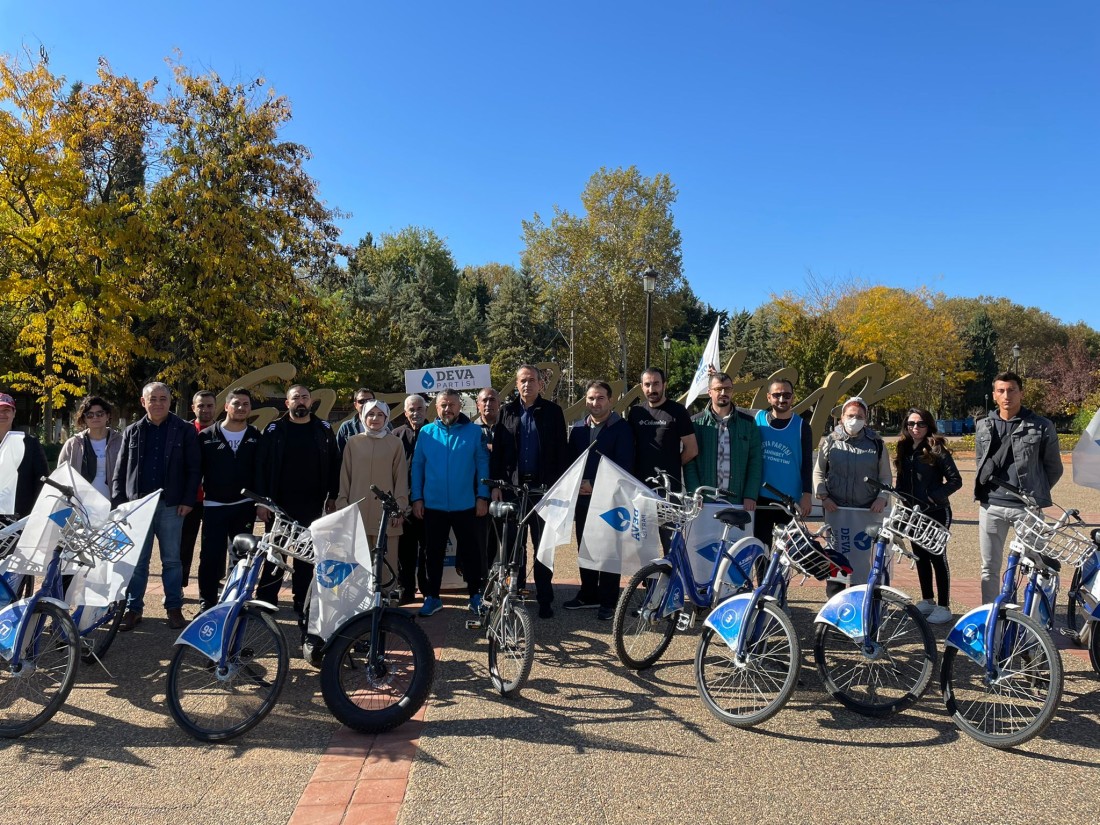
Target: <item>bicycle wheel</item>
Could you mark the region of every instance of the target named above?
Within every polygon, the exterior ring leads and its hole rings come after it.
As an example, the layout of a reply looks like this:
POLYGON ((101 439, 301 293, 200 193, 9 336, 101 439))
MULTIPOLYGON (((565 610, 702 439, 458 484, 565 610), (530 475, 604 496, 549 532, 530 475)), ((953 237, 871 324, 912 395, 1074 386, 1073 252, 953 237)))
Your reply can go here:
POLYGON ((1100 674, 1100 626, 1095 622, 1091 622, 1089 626, 1090 632, 1089 647, 1090 661, 1095 672, 1100 674))
POLYGON ((886 590, 876 589, 873 594, 880 617, 877 639, 869 652, 863 642, 857 643, 831 625, 818 623, 814 648, 815 662, 828 692, 849 709, 867 716, 883 716, 895 713, 911 705, 921 697, 930 683, 937 657, 936 643, 930 628, 915 606, 902 597, 886 590))
POLYGON ((372 614, 368 612, 360 615, 334 639, 325 654, 321 670, 322 694, 330 712, 343 724, 359 732, 374 733, 391 729, 411 718, 427 700, 434 675, 435 655, 428 637, 412 618, 401 613, 386 610, 381 617, 378 641, 382 654, 373 662, 369 661, 372 631, 372 614))
POLYGON ((0 737, 14 738, 35 730, 49 720, 65 702, 75 680, 79 651, 78 633, 69 613, 51 603, 39 601, 26 619, 26 631, 23 656, 18 664, 0 662, 0 737))
POLYGON ((983 744, 997 748, 1015 747, 1041 733, 1053 718, 1059 703, 1063 685, 1063 672, 1060 656, 1052 640, 1040 623, 1016 610, 1002 610, 998 616, 994 642, 996 653, 996 676, 991 682, 984 667, 952 646, 945 649, 941 675, 941 685, 944 699, 956 725, 964 732, 983 744))
POLYGON ((612 632, 617 656, 624 665, 635 670, 645 669, 656 663, 667 648, 675 631, 678 611, 663 619, 651 620, 642 615, 641 611, 649 594, 658 595, 665 592, 670 581, 666 568, 654 563, 644 567, 633 576, 617 603, 613 619, 612 632))
POLYGON ((488 632, 489 649, 488 656, 490 677, 493 685, 503 696, 508 696, 518 691, 526 681, 532 668, 534 653, 534 643, 531 619, 525 608, 506 599, 500 610, 491 614, 488 632))
POLYGON ((758 624, 747 647, 744 662, 740 664, 736 662, 733 651, 721 636, 708 627, 703 632, 695 657, 695 673, 697 687, 707 709, 720 720, 735 727, 750 727, 768 720, 783 707, 795 688, 800 668, 801 650, 793 624, 783 611, 772 603, 764 603, 757 619, 758 624))
POLYGON ((178 645, 169 666, 167 680, 168 709, 179 726, 196 739, 209 742, 227 740, 245 733, 263 719, 274 706, 286 680, 288 668, 287 644, 282 633, 271 616, 258 608, 247 605, 242 608, 236 627, 231 632, 233 641, 224 672, 220 672, 217 664, 189 645, 178 645))
POLYGON ((91 663, 103 658, 113 642, 118 632, 124 612, 125 601, 117 601, 100 610, 102 614, 96 618, 96 624, 90 628, 81 636, 82 650, 81 658, 84 663, 91 663))

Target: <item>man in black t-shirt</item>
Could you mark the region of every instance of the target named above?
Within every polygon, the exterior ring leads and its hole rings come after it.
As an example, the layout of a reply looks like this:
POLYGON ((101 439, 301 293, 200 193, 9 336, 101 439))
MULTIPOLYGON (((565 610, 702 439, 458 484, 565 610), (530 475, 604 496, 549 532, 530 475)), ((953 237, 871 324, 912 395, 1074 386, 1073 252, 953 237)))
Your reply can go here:
POLYGON ((653 487, 658 485, 647 480, 662 470, 671 476, 674 488, 678 490, 682 485, 682 466, 698 455, 698 445, 690 417, 685 407, 665 396, 665 377, 663 371, 652 366, 642 374, 641 381, 645 402, 629 407, 627 419, 634 433, 635 447, 635 464, 633 471, 637 478, 653 487))

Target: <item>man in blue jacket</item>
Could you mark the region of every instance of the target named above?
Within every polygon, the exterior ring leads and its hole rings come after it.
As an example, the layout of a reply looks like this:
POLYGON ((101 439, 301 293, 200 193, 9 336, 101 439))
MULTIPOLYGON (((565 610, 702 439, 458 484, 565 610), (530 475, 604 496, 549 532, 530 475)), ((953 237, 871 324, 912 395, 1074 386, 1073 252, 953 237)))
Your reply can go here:
MULTIPOLYGON (((439 393, 436 400, 437 420, 423 427, 416 440, 411 467, 411 495, 413 516, 424 521, 424 544, 426 575, 423 604, 418 615, 430 616, 442 609, 440 594, 447 540, 453 528, 457 544, 457 555, 470 566, 479 568, 480 554, 476 552, 476 517, 486 516, 488 509, 489 491, 480 481, 489 475, 489 455, 483 441, 481 428, 461 412, 461 398, 455 390, 447 389, 439 393)), ((485 569, 464 569, 471 611, 479 612, 485 569)))
POLYGON ((184 519, 195 505, 201 476, 201 460, 195 427, 170 412, 171 394, 166 384, 154 382, 143 387, 141 403, 147 415, 125 429, 112 483, 112 502, 115 507, 124 502, 139 499, 159 489, 163 491, 146 540, 129 584, 126 610, 119 628, 124 632, 132 630, 141 621, 154 535, 159 543, 167 622, 170 629, 181 629, 187 625, 182 613, 182 567, 180 557, 180 545, 184 519))
MULTIPOLYGON (((602 455, 628 471, 633 462, 635 445, 631 426, 618 414, 612 410, 611 386, 604 381, 594 380, 587 383, 585 397, 588 415, 570 428, 568 439, 570 463, 578 458, 589 446, 594 445, 587 458, 575 510, 575 522, 578 547, 582 540, 598 466, 602 455)), ((580 570, 581 588, 575 598, 562 604, 566 610, 598 608, 597 619, 611 620, 619 597, 620 575, 589 569, 582 566, 580 570)))

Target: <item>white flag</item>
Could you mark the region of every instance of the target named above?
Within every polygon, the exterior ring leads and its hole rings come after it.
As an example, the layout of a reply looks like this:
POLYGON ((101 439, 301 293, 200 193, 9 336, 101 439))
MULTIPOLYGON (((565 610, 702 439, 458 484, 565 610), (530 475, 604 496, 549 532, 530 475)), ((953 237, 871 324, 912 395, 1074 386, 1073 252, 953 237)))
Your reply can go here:
POLYGON ((357 501, 348 506, 314 521, 310 526, 316 558, 312 588, 313 597, 310 604, 308 632, 327 640, 343 622, 368 608, 374 593, 371 551, 357 501))
MULTIPOLYGON (((127 588, 152 525, 162 491, 159 489, 141 499, 124 503, 111 512, 103 524, 97 525, 101 540, 112 542, 116 552, 122 555, 111 561, 97 558, 95 566, 91 568, 80 566, 66 594, 66 600, 72 609, 82 605, 92 608, 104 607, 120 599, 127 588)), ((93 610, 84 610, 80 617, 90 625, 94 619, 93 610)))
POLYGON ((0 514, 10 515, 15 513, 15 499, 18 480, 18 468, 24 456, 25 450, 24 434, 20 432, 10 431, 0 441, 0 514))
POLYGON ((1100 410, 1098 410, 1082 435, 1072 454, 1073 479, 1076 484, 1095 489, 1100 489, 1100 410))
POLYGON ((547 491, 533 509, 536 514, 544 520, 544 527, 535 557, 547 567, 553 570, 556 547, 569 542, 578 494, 591 444, 573 463, 567 470, 547 491))
POLYGON ((693 401, 702 394, 706 393, 709 387, 709 373, 711 368, 716 371, 720 370, 719 335, 720 318, 716 322, 708 340, 698 365, 690 387, 682 402, 685 407, 690 407, 693 401))
POLYGON ((648 562, 663 556, 655 508, 651 502, 660 499, 655 493, 605 456, 600 461, 578 557, 579 566, 606 572, 631 575, 648 562))
MULTIPOLYGON (((9 558, 7 569, 31 575, 42 575, 52 557, 52 551, 60 540, 61 530, 74 509, 56 488, 45 484, 33 507, 16 549, 9 558)), ((111 509, 110 502, 87 481, 70 464, 62 464, 48 477, 53 481, 72 488, 76 498, 86 509, 90 525, 95 527, 104 523, 111 509)))

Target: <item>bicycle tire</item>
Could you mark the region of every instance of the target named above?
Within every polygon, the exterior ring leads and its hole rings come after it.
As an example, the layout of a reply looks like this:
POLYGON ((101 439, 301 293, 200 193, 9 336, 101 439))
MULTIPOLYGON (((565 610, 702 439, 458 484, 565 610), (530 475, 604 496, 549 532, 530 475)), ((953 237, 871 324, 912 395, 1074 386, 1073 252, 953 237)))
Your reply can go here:
POLYGON ((488 657, 490 677, 493 685, 502 696, 509 696, 519 691, 527 680, 532 669, 534 654, 533 622, 523 605, 513 604, 511 599, 506 599, 499 610, 491 613, 488 631, 488 657))
POLYGON ((111 603, 107 608, 109 615, 93 628, 81 636, 82 646, 81 660, 85 663, 93 663, 105 656, 117 635, 123 617, 125 602, 121 600, 111 603))
POLYGON ((1091 664, 1095 672, 1100 674, 1100 627, 1097 623, 1093 622, 1090 628, 1089 651, 1091 664))
POLYGON ((79 636, 71 617, 67 611, 50 602, 39 601, 26 619, 29 639, 24 645, 26 652, 20 664, 14 666, 8 662, 0 663, 0 737, 15 738, 33 731, 49 721, 65 702, 75 681, 79 652, 79 636))
POLYGON ((385 657, 377 668, 366 666, 364 648, 369 649, 372 631, 372 614, 368 612, 362 614, 339 633, 325 654, 321 669, 321 684, 324 701, 335 718, 351 729, 365 733, 377 733, 391 729, 410 719, 427 700, 434 676, 435 654, 427 635, 412 618, 402 613, 386 610, 380 619, 380 636, 384 639, 385 657))
POLYGON ((187 733, 200 741, 213 742, 229 740, 245 733, 261 721, 275 705, 286 680, 289 666, 286 640, 273 618, 258 607, 246 605, 241 609, 236 626, 231 630, 235 650, 227 661, 227 673, 218 675, 216 663, 190 645, 178 645, 170 663, 167 676, 167 703, 174 720, 187 733))
POLYGON ((878 634, 879 653, 873 658, 865 653, 863 642, 857 643, 831 625, 818 623, 815 637, 814 654, 816 666, 828 692, 849 709, 866 716, 881 717, 896 713, 912 705, 925 693, 931 681, 937 660, 937 648, 931 629, 916 607, 906 599, 887 590, 876 588, 872 593, 882 611, 878 634))
POLYGON ((1086 628, 1087 622, 1075 595, 1081 586, 1081 567, 1075 567, 1067 594, 1066 617, 1067 628, 1072 632, 1069 638, 1078 646, 1084 646, 1081 636, 1082 631, 1086 628))
POLYGON ((648 593, 655 587, 667 587, 670 579, 666 568, 658 563, 651 563, 640 570, 633 576, 618 601, 613 618, 612 632, 616 654, 621 662, 627 667, 636 670, 648 669, 659 660, 670 643, 676 628, 678 611, 663 619, 652 622, 640 616, 640 610, 648 593))
POLYGON ((1003 668, 1008 675, 996 684, 988 684, 985 665, 980 665, 954 647, 945 649, 941 673, 941 688, 947 708, 958 728, 982 744, 999 749, 1014 747, 1024 743, 1043 732, 1055 715, 1060 701, 1064 678, 1060 656, 1053 641, 1040 622, 1016 610, 1001 610, 997 620, 998 672, 1003 668), (1011 649, 1000 650, 1010 630, 1012 641, 1011 649))
POLYGON ((696 684, 705 707, 717 718, 733 727, 748 728, 770 719, 785 705, 796 687, 801 663, 801 650, 795 629, 789 617, 773 603, 763 603, 761 607, 761 623, 747 647, 744 665, 739 666, 734 659, 733 652, 724 639, 709 627, 705 628, 696 651, 695 664, 696 684))

